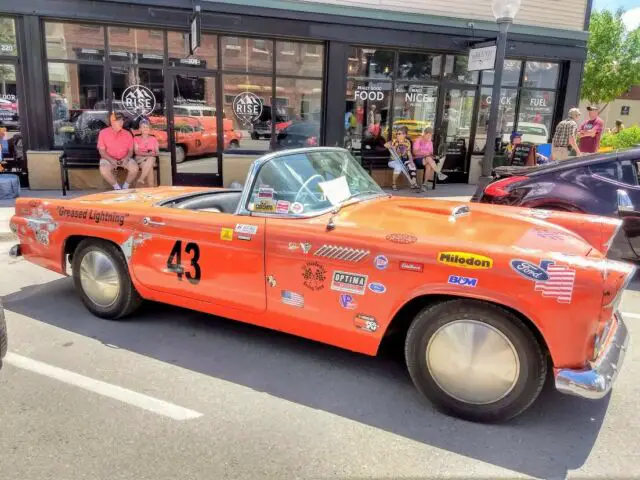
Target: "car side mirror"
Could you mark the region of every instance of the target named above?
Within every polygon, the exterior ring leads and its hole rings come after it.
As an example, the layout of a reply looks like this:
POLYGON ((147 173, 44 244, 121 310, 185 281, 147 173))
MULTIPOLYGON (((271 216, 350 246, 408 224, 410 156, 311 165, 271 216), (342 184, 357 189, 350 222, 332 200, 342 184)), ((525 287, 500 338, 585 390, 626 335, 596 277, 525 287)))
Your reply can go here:
POLYGON ((627 212, 635 210, 634 206, 626 190, 618 189, 617 192, 617 206, 618 212, 627 212))

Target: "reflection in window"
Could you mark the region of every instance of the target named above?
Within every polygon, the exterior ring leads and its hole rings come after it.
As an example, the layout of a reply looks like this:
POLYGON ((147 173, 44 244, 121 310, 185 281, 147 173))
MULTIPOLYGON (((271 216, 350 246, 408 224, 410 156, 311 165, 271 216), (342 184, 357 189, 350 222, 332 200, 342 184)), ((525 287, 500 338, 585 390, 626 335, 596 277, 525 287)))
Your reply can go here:
POLYGON ((399 57, 399 65, 398 78, 412 80, 429 80, 436 79, 440 76, 441 70, 442 56, 429 54, 416 53, 400 52, 399 57))
POLYGON ((388 124, 390 113, 391 83, 359 80, 347 80, 345 127, 345 148, 360 149, 362 141, 379 141, 381 137, 388 138, 388 124))
MULTIPOLYGON (((522 67, 522 62, 518 60, 511 60, 507 59, 504 63, 504 68, 501 86, 516 87, 519 85, 520 75, 522 67)), ((484 70, 482 77, 482 85, 493 85, 494 81, 494 70, 484 70)))
POLYGON ((112 61, 151 63, 155 63, 162 64, 164 56, 164 48, 162 35, 152 34, 152 30, 109 27, 108 31, 109 37, 109 54, 112 61))
POLYGON ((53 123, 54 141, 54 146, 59 147, 69 143, 80 144, 95 144, 100 130, 108 125, 108 111, 105 100, 104 79, 103 66, 67 64, 59 63, 48 63, 49 89, 53 123))
POLYGON ((270 40, 255 39, 236 37, 221 37, 222 58, 223 68, 227 70, 231 70, 247 72, 272 72, 273 68, 273 54, 274 42, 270 40))
MULTIPOLYGON (((290 79, 278 77, 276 85, 277 94, 287 99, 286 103, 281 106, 287 120, 283 125, 276 124, 276 140, 274 149, 296 148, 311 146, 318 146, 320 142, 321 125, 322 115, 321 109, 322 93, 322 80, 314 80, 290 79)), ((275 101, 280 105, 280 98, 275 101)))
POLYGON ((17 55, 17 45, 16 38, 15 23, 12 18, 0 18, 0 56, 13 56, 17 55))
POLYGON ((476 84, 478 81, 478 71, 468 71, 468 56, 464 55, 446 55, 445 58, 444 73, 444 77, 449 79, 454 82, 476 84))
POLYGON ((520 98, 520 104, 517 129, 523 133, 523 141, 538 144, 546 143, 549 139, 555 104, 555 92, 540 90, 522 90, 520 98))
POLYGON ((103 61, 105 49, 104 42, 103 28, 99 26, 67 23, 45 22, 45 34, 47 57, 50 59, 70 59, 103 61))
MULTIPOLYGON (((515 118, 515 110, 517 99, 517 90, 513 89, 502 89, 500 97, 500 107, 498 113, 498 117, 496 137, 501 139, 502 142, 509 143, 509 138, 513 130, 515 118)), ((475 151, 479 153, 483 153, 486 145, 491 104, 492 100, 492 88, 482 88, 481 92, 480 107, 478 113, 475 142, 475 151)))
MULTIPOLYGON (((158 117, 151 121, 152 125, 161 124, 166 127, 166 120, 164 116, 165 105, 164 82, 163 73, 161 69, 137 67, 129 65, 113 65, 111 73, 112 95, 112 111, 122 112, 125 117, 124 128, 136 130, 140 119, 143 118, 158 117), (128 87, 138 85, 142 86, 143 90, 128 89, 128 87)), ((161 149, 167 149, 166 134, 159 141, 161 149)), ((106 102, 99 102, 96 107, 108 109, 106 102)))
MULTIPOLYGON (((0 124, 3 128, 7 129, 0 138, 5 141, 9 141, 13 137, 19 134, 20 130, 19 103, 18 103, 16 69, 14 65, 6 65, 0 65, 0 124)), ((9 145, 5 145, 4 155, 9 153, 6 149, 9 145)))
POLYGON ((559 64, 555 63, 541 62, 527 62, 526 64, 523 82, 524 87, 556 89, 559 70, 559 64))
POLYGON ((322 76, 324 55, 323 54, 323 45, 308 44, 295 42, 278 42, 276 44, 277 57, 276 58, 276 71, 277 75, 313 76, 318 77, 322 76))
POLYGON ((215 69, 217 66, 217 35, 202 34, 201 45, 196 54, 190 55, 188 49, 188 33, 184 32, 168 32, 168 42, 169 62, 171 66, 215 69))
POLYGON ((372 78, 391 78, 393 75, 393 68, 395 55, 393 51, 378 50, 374 48, 366 48, 352 47, 348 55, 348 76, 352 76, 372 78))

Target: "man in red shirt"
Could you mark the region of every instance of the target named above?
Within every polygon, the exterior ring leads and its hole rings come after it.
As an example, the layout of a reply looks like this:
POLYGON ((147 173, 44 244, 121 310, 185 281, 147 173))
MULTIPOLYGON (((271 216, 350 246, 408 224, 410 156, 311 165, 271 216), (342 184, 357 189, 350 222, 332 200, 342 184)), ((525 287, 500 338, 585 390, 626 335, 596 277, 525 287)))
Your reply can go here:
POLYGON ((602 134, 604 129, 604 122, 599 116, 599 107, 591 105, 587 107, 589 119, 581 125, 578 131, 579 143, 579 149, 582 154, 587 153, 594 153, 598 151, 602 134))
POLYGON ((101 130, 98 137, 98 143, 97 147, 100 153, 100 172, 104 179, 116 190, 121 189, 117 182, 115 173, 118 168, 122 168, 128 171, 126 180, 121 187, 128 190, 130 184, 134 181, 139 170, 137 163, 133 157, 134 142, 133 137, 130 132, 123 130, 123 124, 124 118, 122 113, 116 112, 111 117, 111 126, 101 130))

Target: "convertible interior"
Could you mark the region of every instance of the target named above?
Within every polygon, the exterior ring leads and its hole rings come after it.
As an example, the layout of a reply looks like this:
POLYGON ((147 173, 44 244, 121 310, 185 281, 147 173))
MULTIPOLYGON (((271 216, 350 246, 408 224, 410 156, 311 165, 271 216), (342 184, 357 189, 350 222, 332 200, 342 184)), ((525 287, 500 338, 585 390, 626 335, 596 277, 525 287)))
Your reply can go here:
POLYGON ((233 214, 236 210, 242 194, 242 190, 223 190, 212 192, 201 192, 187 195, 159 204, 165 207, 203 211, 212 212, 233 214))

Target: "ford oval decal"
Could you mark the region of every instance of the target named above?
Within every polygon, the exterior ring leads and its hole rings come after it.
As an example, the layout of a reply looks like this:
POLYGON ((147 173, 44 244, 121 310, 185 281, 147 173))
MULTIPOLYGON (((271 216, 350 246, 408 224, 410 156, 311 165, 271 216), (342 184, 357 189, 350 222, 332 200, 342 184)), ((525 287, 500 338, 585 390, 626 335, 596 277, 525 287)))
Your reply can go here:
POLYGON ((379 293, 383 293, 386 291, 386 287, 383 284, 379 283, 371 283, 369 284, 369 288, 372 292, 379 293))
POLYGON ((548 274, 545 270, 538 266, 530 262, 523 260, 516 260, 511 260, 511 266, 514 271, 520 275, 530 280, 537 281, 546 281, 549 279, 548 274))

